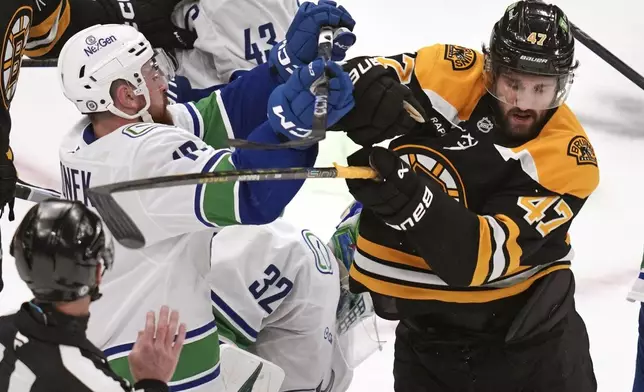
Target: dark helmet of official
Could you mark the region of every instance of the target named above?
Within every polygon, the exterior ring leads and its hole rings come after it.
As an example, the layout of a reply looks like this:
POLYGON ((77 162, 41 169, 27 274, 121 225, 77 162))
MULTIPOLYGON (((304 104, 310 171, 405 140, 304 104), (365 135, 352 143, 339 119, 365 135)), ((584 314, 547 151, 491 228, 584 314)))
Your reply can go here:
POLYGON ((558 6, 537 0, 522 0, 514 3, 507 7, 502 17, 493 27, 488 47, 484 47, 486 83, 488 91, 498 75, 506 71, 556 77, 558 90, 555 98, 549 107, 556 107, 563 103, 567 97, 573 80, 573 72, 579 63, 574 60, 574 51, 575 43, 570 22, 565 14, 558 6))
POLYGON ((34 206, 29 210, 16 230, 10 246, 10 253, 15 259, 17 269, 21 278, 33 292, 35 298, 42 302, 66 302, 75 300, 88 295, 94 300, 99 298, 97 269, 101 267, 102 273, 111 268, 113 261, 113 243, 104 230, 101 219, 80 202, 54 199, 49 199, 34 206))

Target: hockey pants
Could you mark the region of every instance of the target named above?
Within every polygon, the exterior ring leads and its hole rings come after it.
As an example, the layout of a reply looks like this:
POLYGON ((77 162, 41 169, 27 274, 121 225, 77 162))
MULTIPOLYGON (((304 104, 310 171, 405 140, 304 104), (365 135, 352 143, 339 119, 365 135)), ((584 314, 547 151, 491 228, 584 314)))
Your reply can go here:
POLYGON ((422 332, 411 328, 403 321, 399 323, 396 332, 394 371, 395 384, 394 388, 396 392, 582 392, 595 392, 597 387, 589 350, 589 340, 583 320, 574 308, 549 331, 517 343, 506 343, 502 340, 472 341, 456 340, 422 332))

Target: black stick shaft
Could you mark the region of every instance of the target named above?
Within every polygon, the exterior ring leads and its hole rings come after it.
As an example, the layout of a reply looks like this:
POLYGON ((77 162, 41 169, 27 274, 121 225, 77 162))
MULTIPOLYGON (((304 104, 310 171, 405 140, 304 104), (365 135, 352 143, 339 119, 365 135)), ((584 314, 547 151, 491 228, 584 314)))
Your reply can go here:
POLYGON ((623 75, 639 87, 644 89, 644 77, 613 54, 574 24, 571 24, 574 37, 585 46, 623 75))
POLYGON ((58 59, 39 59, 23 58, 21 64, 22 67, 30 67, 34 68, 37 67, 57 67, 57 65, 58 59))
POLYGON ((128 181, 100 186, 90 189, 91 193, 108 193, 143 190, 186 185, 203 184, 220 182, 245 181, 286 180, 294 180, 320 178, 333 178, 338 177, 338 170, 335 168, 286 168, 284 169, 258 169, 238 170, 221 172, 195 173, 157 177, 128 181))

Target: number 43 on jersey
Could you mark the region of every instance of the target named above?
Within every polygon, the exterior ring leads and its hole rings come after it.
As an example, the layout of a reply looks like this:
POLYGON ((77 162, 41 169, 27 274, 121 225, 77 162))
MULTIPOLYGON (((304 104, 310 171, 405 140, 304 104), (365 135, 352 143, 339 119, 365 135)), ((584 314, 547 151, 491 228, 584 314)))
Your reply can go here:
POLYGON ((276 33, 273 24, 269 22, 261 25, 256 30, 254 29, 248 28, 244 30, 245 52, 245 59, 251 61, 256 61, 258 65, 267 62, 271 47, 277 44, 276 37, 276 33), (260 46, 265 49, 260 49, 260 46))

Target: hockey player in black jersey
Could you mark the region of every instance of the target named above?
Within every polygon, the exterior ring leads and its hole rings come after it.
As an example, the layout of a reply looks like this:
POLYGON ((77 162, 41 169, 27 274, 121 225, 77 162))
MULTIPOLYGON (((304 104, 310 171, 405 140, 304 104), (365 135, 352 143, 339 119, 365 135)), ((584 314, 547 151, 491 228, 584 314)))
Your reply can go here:
POLYGON ((355 84, 355 108, 338 123, 354 141, 365 147, 348 158, 350 165, 371 165, 383 180, 346 180, 351 193, 364 207, 358 226, 357 249, 350 273, 352 291, 370 291, 378 316, 400 321, 396 333, 394 371, 396 391, 592 392, 596 387, 586 328, 574 305, 574 278, 570 266, 573 255, 568 229, 599 182, 599 172, 593 148, 579 121, 564 102, 570 90, 575 69, 574 42, 568 19, 559 7, 534 1, 520 1, 510 5, 494 27, 487 47, 481 52, 459 46, 438 44, 396 56, 351 59, 345 67, 355 84), (413 105, 426 121, 419 123, 406 114, 404 106, 413 105), (372 145, 395 137, 387 149, 372 145))
POLYGON ((129 356, 130 369, 136 382, 134 387, 111 370, 103 353, 86 338, 90 302, 100 298, 99 285, 103 273, 111 268, 113 260, 112 242, 104 232, 100 218, 79 202, 52 199, 34 206, 27 213, 15 233, 10 249, 20 276, 34 294, 34 300, 23 304, 16 314, 0 317, 0 342, 3 351, 0 357, 0 391, 13 392, 54 392, 129 391, 163 392, 169 390, 167 385, 175 370, 186 334, 185 324, 179 325, 177 312, 169 312, 168 307, 162 307, 157 324, 153 312, 148 313, 144 330, 140 334, 129 356))
MULTIPOLYGON (((196 38, 196 33, 174 26, 171 21, 171 14, 179 0, 1 0, 0 5, 0 46, 2 57, 2 68, 0 72, 0 216, 7 211, 9 219, 13 221, 13 203, 17 176, 13 161, 13 153, 9 148, 9 136, 11 128, 10 105, 16 91, 23 55, 33 58, 56 58, 65 41, 79 31, 96 24, 129 24, 140 30, 155 48, 171 49, 178 48, 191 48, 196 38)), ((3 287, 0 249, 0 292, 3 287)))

